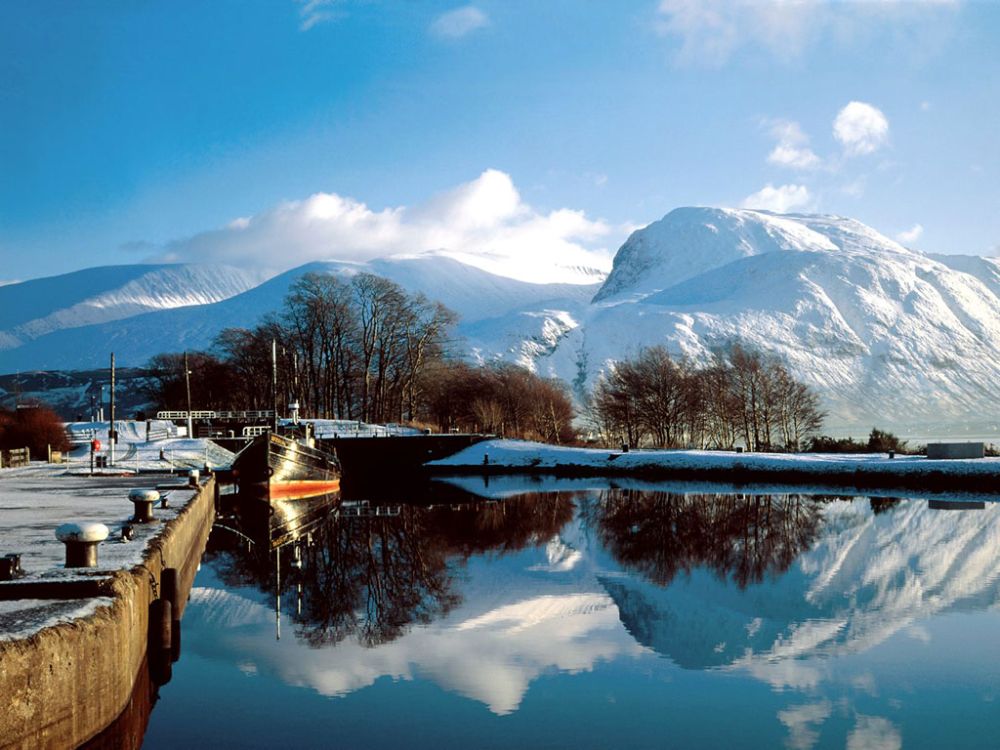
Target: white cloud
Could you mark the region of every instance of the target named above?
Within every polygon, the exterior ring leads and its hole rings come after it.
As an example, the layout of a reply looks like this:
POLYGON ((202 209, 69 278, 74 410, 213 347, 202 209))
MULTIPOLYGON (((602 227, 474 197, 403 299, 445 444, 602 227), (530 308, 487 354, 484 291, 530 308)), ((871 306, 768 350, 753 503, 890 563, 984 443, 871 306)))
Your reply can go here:
POLYGON ((780 213, 785 213, 794 209, 808 206, 811 201, 811 196, 806 186, 794 184, 783 185, 776 187, 769 183, 764 188, 744 199, 741 205, 745 208, 770 210, 780 213))
POLYGON ((492 272, 529 281, 579 281, 583 275, 580 269, 610 270, 611 254, 605 243, 618 239, 619 232, 600 220, 591 220, 581 211, 564 208, 541 213, 523 201, 509 174, 490 168, 475 179, 431 198, 420 206, 373 209, 361 201, 333 193, 317 193, 303 200, 285 202, 258 214, 233 220, 225 227, 172 242, 158 260, 205 260, 284 270, 314 260, 364 261, 386 256, 437 251, 492 272))
POLYGON ((809 139, 796 121, 778 120, 770 123, 770 133, 778 142, 767 157, 768 162, 781 166, 801 170, 807 170, 815 168, 821 164, 821 160, 809 147, 809 139))
POLYGON ((895 238, 902 243, 911 243, 917 241, 922 236, 924 229, 921 224, 918 223, 909 229, 898 233, 895 238))
POLYGON ((472 5, 468 5, 443 13, 430 26, 431 33, 438 37, 451 38, 460 38, 489 24, 489 18, 483 11, 472 5))
POLYGON ((826 39, 839 46, 848 46, 860 40, 888 42, 912 51, 916 39, 939 35, 943 26, 942 19, 953 14, 957 2, 908 3, 895 0, 867 3, 806 0, 659 0, 654 27, 657 32, 678 42, 677 59, 681 63, 715 66, 723 65, 740 50, 757 48, 778 59, 789 60, 800 57, 809 47, 826 39))
POLYGON ((859 715, 853 728, 847 739, 847 750, 899 750, 902 746, 901 736, 898 729, 889 721, 885 718, 859 715))
POLYGON ((331 20, 335 18, 337 14, 332 10, 338 0, 300 0, 302 3, 299 14, 301 20, 300 25, 300 31, 307 31, 317 25, 331 20))
POLYGON ((865 192, 867 184, 867 177, 862 175, 848 183, 845 184, 840 187, 840 192, 852 198, 862 198, 865 192))
POLYGON ((794 750, 810 750, 815 744, 819 736, 819 726, 831 715, 831 704, 827 701, 821 701, 817 703, 794 706, 778 712, 778 720, 789 729, 789 736, 786 745, 794 750))
POLYGON ((887 142, 889 134, 889 123, 884 113, 872 105, 864 102, 852 101, 839 111, 834 121, 833 132, 836 139, 840 142, 848 156, 855 156, 869 154, 875 152, 887 142))

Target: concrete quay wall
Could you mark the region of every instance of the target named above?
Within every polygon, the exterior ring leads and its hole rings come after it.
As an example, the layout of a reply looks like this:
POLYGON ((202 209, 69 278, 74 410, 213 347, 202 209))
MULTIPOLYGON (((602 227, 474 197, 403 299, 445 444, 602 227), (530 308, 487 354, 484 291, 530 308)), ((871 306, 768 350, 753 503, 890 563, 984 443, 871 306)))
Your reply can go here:
POLYGON ((166 522, 160 534, 149 545, 139 566, 114 573, 111 585, 113 603, 80 620, 46 628, 26 639, 0 642, 0 746, 4 750, 46 748, 74 748, 93 737, 114 721, 128 704, 147 651, 149 606, 159 595, 163 569, 176 568, 182 610, 214 520, 215 478, 209 478, 176 518, 166 522))

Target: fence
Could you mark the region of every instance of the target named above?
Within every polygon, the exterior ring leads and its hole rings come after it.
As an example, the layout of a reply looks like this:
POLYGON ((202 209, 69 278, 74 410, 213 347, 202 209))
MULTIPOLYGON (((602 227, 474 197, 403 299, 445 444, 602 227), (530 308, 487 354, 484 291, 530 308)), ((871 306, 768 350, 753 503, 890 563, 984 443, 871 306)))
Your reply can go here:
POLYGON ((14 468, 22 466, 27 466, 30 462, 30 449, 26 447, 19 449, 11 449, 5 452, 0 452, 0 467, 7 468, 14 468))
MULTIPOLYGON (((247 420, 266 419, 272 419, 274 415, 274 410, 240 411, 212 411, 206 410, 198 411, 192 410, 189 415, 193 419, 247 420)), ((187 420, 189 413, 185 411, 159 411, 155 417, 159 420, 187 420)))

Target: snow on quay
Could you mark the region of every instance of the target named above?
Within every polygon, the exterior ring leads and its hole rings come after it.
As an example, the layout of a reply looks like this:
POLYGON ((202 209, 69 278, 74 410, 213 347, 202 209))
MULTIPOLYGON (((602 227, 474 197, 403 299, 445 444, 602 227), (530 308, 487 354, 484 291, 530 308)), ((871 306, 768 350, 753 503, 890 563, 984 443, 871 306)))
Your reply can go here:
POLYGON ((42 464, 29 469, 46 468, 50 471, 4 470, 0 484, 0 556, 19 552, 25 576, 0 585, 0 641, 24 638, 44 628, 91 614, 102 603, 110 603, 110 599, 99 597, 36 600, 31 597, 32 584, 77 584, 111 579, 116 572, 140 565, 149 545, 197 494, 196 490, 171 477, 84 477, 52 473, 54 466, 42 464), (55 528, 66 522, 98 522, 109 527, 110 536, 98 546, 98 566, 94 568, 65 568, 65 546, 55 538, 55 528), (149 524, 129 524, 134 509, 127 492, 134 487, 154 487, 164 482, 175 486, 159 490, 168 497, 168 508, 155 507, 155 520, 149 524), (122 539, 121 528, 126 525, 132 525, 134 537, 127 541, 122 539), (23 587, 28 598, 17 598, 17 589, 23 587))
POLYGON ((499 439, 479 442, 451 456, 427 463, 427 467, 437 474, 478 472, 549 474, 559 476, 634 476, 711 479, 734 482, 801 481, 851 486, 893 487, 944 490, 961 488, 989 492, 1000 492, 1000 459, 930 460, 922 456, 900 456, 890 459, 887 454, 781 454, 694 450, 637 450, 623 451, 555 446, 534 442, 499 439))

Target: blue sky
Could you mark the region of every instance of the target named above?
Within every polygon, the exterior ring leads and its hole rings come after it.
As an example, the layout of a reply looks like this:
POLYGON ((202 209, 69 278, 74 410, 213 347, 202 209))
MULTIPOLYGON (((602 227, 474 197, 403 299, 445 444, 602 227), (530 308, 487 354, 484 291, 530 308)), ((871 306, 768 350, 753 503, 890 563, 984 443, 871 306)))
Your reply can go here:
POLYGON ((214 260, 279 268, 318 257, 362 257, 447 246, 470 252, 495 244, 559 246, 608 258, 631 229, 684 204, 744 206, 848 214, 923 251, 986 254, 1000 253, 1000 2, 744 2, 714 0, 412 2, 383 0, 158 2, 68 1, 0 4, 0 279, 25 279, 94 265, 162 259, 214 260))

